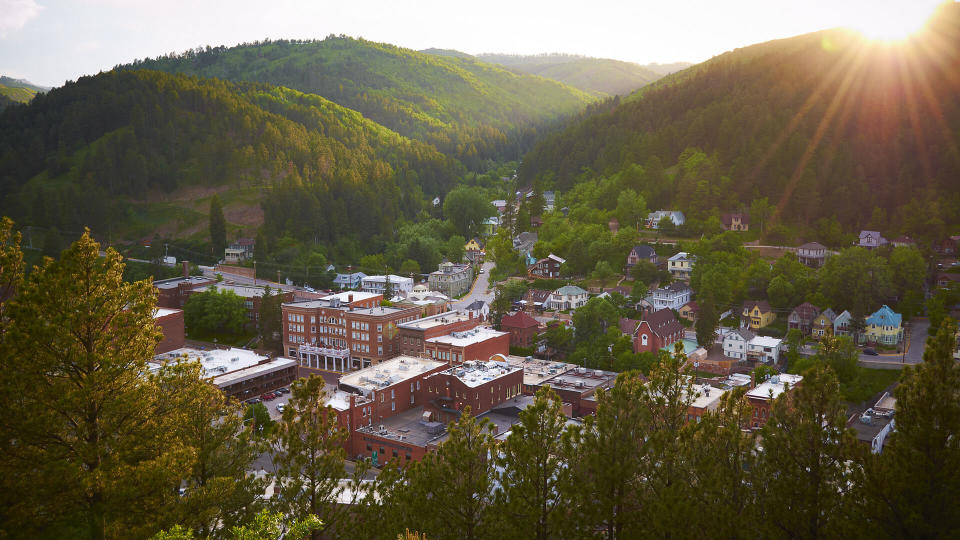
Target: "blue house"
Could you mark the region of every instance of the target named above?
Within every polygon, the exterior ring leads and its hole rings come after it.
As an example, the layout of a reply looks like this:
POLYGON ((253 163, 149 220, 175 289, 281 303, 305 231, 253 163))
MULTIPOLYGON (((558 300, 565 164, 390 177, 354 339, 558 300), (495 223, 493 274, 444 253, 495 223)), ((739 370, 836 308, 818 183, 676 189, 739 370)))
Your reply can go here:
POLYGON ((883 306, 866 319, 866 328, 864 334, 865 340, 869 342, 887 345, 895 345, 901 342, 903 338, 902 315, 894 312, 886 305, 883 306))
POLYGON ((360 287, 363 279, 368 276, 361 272, 357 272, 353 273, 345 274, 338 273, 334 279, 334 284, 340 288, 338 289, 356 289, 360 287))

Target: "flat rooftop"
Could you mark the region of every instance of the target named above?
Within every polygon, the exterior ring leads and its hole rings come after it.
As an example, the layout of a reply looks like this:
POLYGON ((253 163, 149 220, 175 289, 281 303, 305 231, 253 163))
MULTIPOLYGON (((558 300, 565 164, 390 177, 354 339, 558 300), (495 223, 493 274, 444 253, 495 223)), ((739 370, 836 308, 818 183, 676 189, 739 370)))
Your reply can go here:
POLYGON ((787 386, 792 387, 802 381, 803 377, 799 375, 787 374, 783 373, 772 377, 747 392, 745 396, 760 399, 770 399, 775 398, 785 392, 787 386))
POLYGON ((334 300, 338 302, 340 307, 347 308, 350 301, 349 299, 352 295, 354 303, 359 302, 366 301, 383 295, 381 293, 377 293, 354 291, 347 291, 322 297, 321 299, 295 302, 290 302, 283 304, 288 306, 308 308, 315 308, 330 307, 334 300))
POLYGON ((156 371, 165 363, 187 361, 196 361, 200 363, 204 371, 203 377, 213 379, 214 384, 222 386, 248 379, 277 369, 281 369, 298 364, 295 360, 281 357, 270 359, 251 350, 236 348, 201 350, 189 347, 185 347, 155 356, 149 364, 150 371, 156 371))
POLYGON ((767 336, 757 336, 750 340, 749 344, 752 346, 769 347, 774 348, 778 347, 783 340, 767 336))
POLYGON ((370 425, 358 427, 357 432, 396 441, 400 444, 406 444, 414 446, 424 447, 429 443, 435 441, 445 434, 446 428, 445 423, 423 421, 423 406, 419 406, 379 421, 370 425))
POLYGON ((855 415, 848 424, 848 427, 853 429, 859 441, 870 442, 889 424, 895 419, 892 413, 880 413, 882 414, 864 415, 869 417, 869 423, 864 423, 861 415, 855 415))
POLYGON ((501 336, 508 335, 508 333, 497 331, 487 327, 477 327, 471 330, 460 332, 456 332, 443 336, 427 339, 426 343, 434 343, 443 344, 460 347, 464 347, 475 344, 494 338, 501 336))
POLYGON ((493 358, 503 358, 509 365, 523 369, 524 373, 524 385, 531 386, 539 385, 546 380, 569 371, 576 368, 577 365, 560 362, 553 362, 534 358, 511 355, 497 355, 493 358))
POLYGON ((332 394, 328 394, 327 400, 325 404, 336 410, 343 411, 347 410, 349 408, 350 398, 351 395, 356 395, 342 390, 336 389, 332 394))
POLYGON ((340 377, 339 382, 340 389, 351 390, 356 390, 365 395, 377 390, 401 383, 429 371, 446 365, 446 362, 425 358, 419 358, 408 356, 399 356, 394 358, 355 372, 348 373, 340 377))
POLYGON ((706 410, 715 410, 726 390, 716 388, 706 384, 701 385, 694 385, 695 396, 690 406, 706 410))
POLYGON ((398 325, 398 328, 417 330, 425 330, 448 324, 467 321, 471 319, 469 314, 457 311, 452 311, 419 319, 398 325))
POLYGON ((444 372, 457 378, 467 386, 473 388, 515 372, 523 368, 511 366, 505 362, 492 360, 487 362, 473 361, 467 361, 460 365, 449 369, 444 372))
POLYGON ((542 382, 541 384, 548 384, 555 389, 564 390, 578 390, 582 393, 586 393, 591 392, 599 387, 608 387, 612 385, 618 374, 614 372, 577 367, 562 374, 553 377, 542 382))
POLYGON ((160 318, 183 311, 179 309, 161 308, 156 308, 152 318, 160 318))
POLYGON ((190 276, 185 278, 183 277, 171 278, 163 280, 154 281, 153 286, 159 289, 172 289, 176 288, 181 284, 188 284, 197 285, 214 282, 212 278, 201 276, 190 276))

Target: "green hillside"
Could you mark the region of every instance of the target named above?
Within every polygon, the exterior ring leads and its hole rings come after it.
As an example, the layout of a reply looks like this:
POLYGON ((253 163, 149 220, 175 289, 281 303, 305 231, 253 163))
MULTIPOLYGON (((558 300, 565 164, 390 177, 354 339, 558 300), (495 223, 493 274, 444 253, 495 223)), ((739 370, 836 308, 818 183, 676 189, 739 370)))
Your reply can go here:
POLYGON ((464 173, 461 165, 428 145, 404 137, 323 98, 265 84, 231 82, 142 70, 111 72, 85 78, 38 96, 28 106, 7 108, 0 117, 0 210, 19 222, 76 231, 87 225, 97 232, 120 236, 157 233, 158 228, 176 221, 182 235, 202 228, 209 198, 219 191, 235 224, 248 225, 250 234, 260 223, 275 238, 287 233, 304 241, 327 241, 343 236, 367 237, 390 232, 399 216, 413 216, 422 209, 424 195, 445 192, 464 173))
POLYGON ((199 49, 182 54, 135 62, 127 68, 144 68, 238 81, 253 81, 283 86, 318 95, 351 109, 403 135, 429 143, 471 168, 477 167, 483 159, 513 157, 534 139, 538 127, 579 110, 592 99, 588 94, 555 81, 521 74, 468 57, 438 56, 358 39, 331 36, 321 41, 269 41, 230 47, 199 49))
POLYGON ((476 57, 482 61, 504 65, 514 71, 536 75, 556 80, 588 92, 599 95, 626 95, 662 77, 666 73, 659 73, 637 64, 623 61, 558 54, 528 55, 482 54, 476 57))
POLYGON ((0 96, 3 96, 15 102, 24 103, 29 102, 37 93, 36 91, 29 88, 21 87, 7 86, 0 83, 0 96))
POLYGON ((960 4, 945 5, 926 32, 903 44, 873 43, 852 32, 831 30, 765 43, 733 51, 649 85, 623 101, 599 107, 564 130, 547 137, 525 157, 519 175, 525 183, 540 178, 543 188, 565 191, 580 181, 605 177, 617 180, 617 189, 634 188, 654 208, 675 207, 688 213, 694 226, 704 227, 721 213, 748 207, 765 197, 774 208, 773 219, 801 235, 816 236, 838 227, 851 232, 871 226, 891 235, 905 233, 918 237, 936 237, 960 223, 960 81, 960 4))

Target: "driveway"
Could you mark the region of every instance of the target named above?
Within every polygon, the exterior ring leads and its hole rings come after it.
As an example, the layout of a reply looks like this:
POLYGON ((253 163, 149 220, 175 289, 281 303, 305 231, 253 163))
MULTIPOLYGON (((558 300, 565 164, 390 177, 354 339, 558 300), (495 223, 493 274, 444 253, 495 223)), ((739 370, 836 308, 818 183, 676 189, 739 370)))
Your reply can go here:
POLYGON ((907 350, 903 353, 882 353, 878 356, 866 355, 861 354, 859 362, 861 366, 884 369, 898 369, 904 365, 915 365, 923 362, 923 355, 930 325, 928 319, 917 319, 912 321, 906 326, 904 342, 907 350))
POLYGON ((488 304, 492 303, 494 296, 494 290, 489 290, 489 272, 494 266, 494 262, 486 262, 481 266, 483 273, 478 274, 470 291, 461 299, 454 302, 452 306, 454 310, 463 309, 477 300, 482 300, 488 304))

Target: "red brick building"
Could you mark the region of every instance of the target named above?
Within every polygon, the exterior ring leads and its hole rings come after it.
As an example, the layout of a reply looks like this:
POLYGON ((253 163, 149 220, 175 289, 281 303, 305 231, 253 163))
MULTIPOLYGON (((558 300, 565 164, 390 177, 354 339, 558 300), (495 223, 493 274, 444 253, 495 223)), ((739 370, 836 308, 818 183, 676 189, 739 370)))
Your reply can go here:
POLYGON ((445 424, 458 418, 466 407, 470 408, 472 415, 476 416, 488 411, 510 399, 523 394, 523 369, 501 361, 464 362, 463 363, 424 378, 427 402, 424 409, 424 418, 445 424))
POLYGON ((550 385, 552 389, 560 397, 561 401, 572 405, 573 416, 577 417, 587 415, 595 412, 597 403, 594 397, 598 388, 610 388, 614 383, 618 374, 613 372, 576 367, 543 381, 537 386, 537 390, 544 385, 550 385))
POLYGON ((282 305, 283 350, 291 357, 298 359, 302 374, 318 374, 323 371, 333 371, 344 372, 377 364, 400 354, 400 342, 398 325, 418 319, 421 311, 415 307, 404 308, 378 307, 383 297, 378 293, 344 292, 313 301, 286 303, 282 305))
POLYGON ((184 312, 179 309, 157 308, 153 316, 155 323, 163 334, 163 339, 155 346, 155 354, 160 354, 184 347, 185 341, 184 312))
POLYGON ((201 276, 187 276, 154 281, 153 286, 158 290, 157 307, 173 309, 182 309, 184 306, 188 297, 195 292, 206 290, 209 286, 217 284, 214 279, 201 276))
POLYGON ((447 335, 431 338, 424 341, 424 355, 438 360, 449 362, 454 365, 473 360, 486 361, 496 354, 509 355, 510 337, 509 333, 497 331, 487 327, 478 327, 470 330, 454 332, 447 335))
POLYGON ((751 389, 745 395, 752 410, 752 414, 749 427, 756 429, 763 427, 769 418, 773 400, 789 391, 802 381, 803 376, 782 373, 772 377, 751 389))
POLYGON ((468 331, 478 326, 480 320, 474 317, 470 313, 456 312, 447 312, 403 323, 398 325, 400 341, 400 354, 414 356, 420 356, 424 354, 426 340, 456 332, 468 331))
POLYGON ((684 328, 678 321, 670 309, 664 308, 651 313, 644 313, 633 334, 633 349, 634 353, 645 352, 655 352, 674 343, 684 337, 684 328))
POLYGON ((504 316, 501 321, 501 330, 509 333, 510 337, 510 346, 516 347, 529 348, 535 346, 539 328, 539 324, 537 320, 522 311, 504 316))

